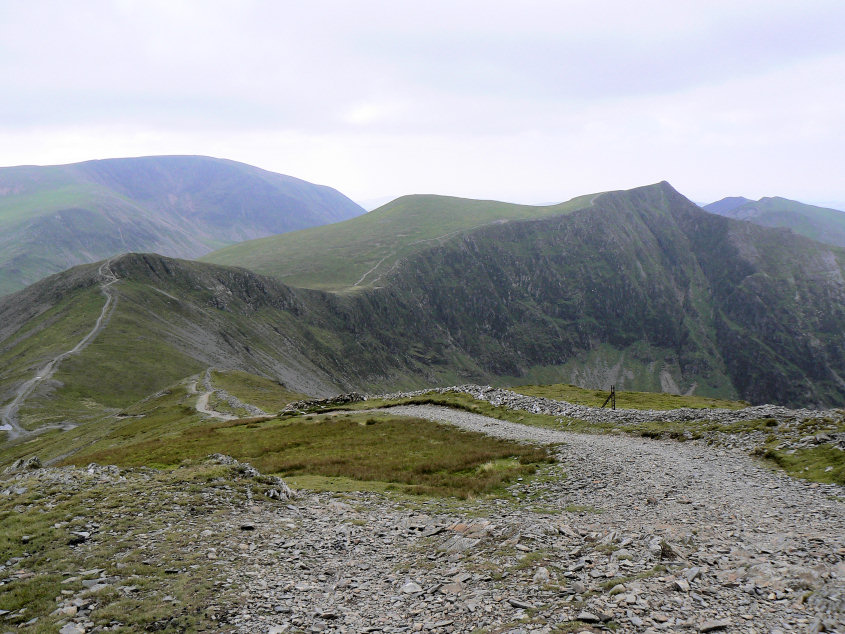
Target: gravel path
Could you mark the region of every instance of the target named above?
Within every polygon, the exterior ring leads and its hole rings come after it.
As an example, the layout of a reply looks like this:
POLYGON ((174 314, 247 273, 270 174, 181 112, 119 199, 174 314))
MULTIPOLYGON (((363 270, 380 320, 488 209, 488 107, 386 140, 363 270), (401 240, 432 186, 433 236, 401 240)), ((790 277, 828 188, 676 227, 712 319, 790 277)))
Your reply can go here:
POLYGON ((443 407, 422 405, 387 408, 390 413, 425 418, 508 439, 557 445, 560 461, 538 477, 509 487, 514 500, 475 500, 459 506, 433 501, 415 507, 372 494, 307 494, 297 505, 280 509, 280 517, 254 516, 254 522, 263 524, 247 547, 250 557, 231 576, 244 586, 248 604, 227 619, 241 632, 331 631, 551 633, 561 631, 607 632, 606 622, 619 632, 718 631, 776 634, 790 632, 845 632, 845 492, 842 487, 807 483, 766 468, 740 452, 697 444, 606 435, 585 435, 526 426, 443 407), (280 524, 292 530, 286 539, 274 534, 280 524))
POLYGON ((196 410, 201 413, 207 415, 223 420, 233 420, 238 417, 233 415, 220 412, 213 410, 208 407, 209 400, 214 391, 209 391, 199 394, 195 407, 196 410))
POLYGON ((784 528, 784 521, 794 530, 807 535, 826 534, 845 547, 845 504, 830 497, 845 496, 844 488, 834 485, 821 485, 791 478, 784 473, 766 468, 743 453, 704 445, 621 436, 578 434, 522 425, 450 408, 430 405, 389 407, 390 413, 419 417, 455 425, 465 429, 512 440, 564 445, 560 453, 569 475, 562 489, 578 504, 588 504, 614 513, 604 519, 626 524, 658 521, 727 520, 731 528, 761 533, 768 529, 784 528), (683 502, 667 505, 648 504, 648 498, 683 502))
POLYGON ((202 379, 203 393, 198 392, 199 379, 190 381, 186 387, 189 394, 199 394, 194 408, 202 414, 226 421, 239 418, 233 414, 216 410, 209 407, 209 402, 212 395, 227 402, 234 410, 244 410, 251 416, 268 416, 268 413, 253 405, 244 402, 224 390, 213 386, 211 380, 211 368, 208 368, 202 379))

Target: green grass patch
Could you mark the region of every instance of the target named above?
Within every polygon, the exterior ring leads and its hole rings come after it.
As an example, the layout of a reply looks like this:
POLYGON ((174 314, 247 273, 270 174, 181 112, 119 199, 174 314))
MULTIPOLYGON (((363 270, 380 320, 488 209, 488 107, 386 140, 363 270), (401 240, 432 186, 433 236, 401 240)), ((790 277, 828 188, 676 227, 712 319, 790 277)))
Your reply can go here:
POLYGON ((348 492, 355 491, 370 491, 382 493, 395 491, 398 486, 394 483, 371 480, 365 481, 343 476, 332 476, 304 474, 300 475, 286 475, 285 480, 292 488, 316 491, 348 492))
POLYGON ((615 577, 606 581, 601 584, 601 588, 605 591, 609 591, 618 584, 627 584, 632 582, 649 578, 660 575, 666 572, 667 568, 663 564, 659 564, 650 569, 630 576, 615 577))
POLYGON ((599 632, 604 628, 595 628, 584 622, 577 620, 571 620, 555 625, 552 630, 553 634, 567 634, 577 632, 599 632))
POLYGON ((512 570, 523 570, 533 568, 542 563, 547 562, 550 556, 550 551, 546 549, 527 553, 519 559, 517 563, 513 566, 512 570))
POLYGON ((289 390, 275 380, 236 370, 228 371, 211 371, 211 377, 212 385, 224 390, 242 401, 256 406, 267 412, 277 412, 290 402, 306 399, 307 395, 289 390))
POLYGON ((202 261, 239 266, 274 277, 294 286, 330 290, 342 290, 373 285, 400 260, 426 248, 430 248, 480 226, 508 219, 513 220, 547 217, 566 214, 590 206, 593 195, 582 196, 565 203, 548 206, 533 206, 432 195, 414 195, 402 197, 378 209, 340 223, 257 239, 230 246, 202 257, 202 261))
POLYGON ((202 494, 210 492, 239 506, 247 499, 242 485, 228 477, 226 467, 204 464, 166 473, 133 473, 122 479, 77 471, 54 477, 41 471, 14 483, 28 490, 23 494, 0 497, 0 560, 6 564, 0 595, 0 609, 10 611, 4 618, 6 627, 29 633, 57 632, 64 618, 53 611, 77 597, 90 597, 81 581, 101 577, 90 569, 103 569, 105 587, 90 598, 95 606, 89 617, 98 628, 109 626, 117 632, 152 631, 191 631, 217 629, 204 607, 225 597, 234 606, 238 599, 213 586, 219 571, 200 553, 196 552, 197 526, 183 521, 187 507, 195 510, 211 525, 230 512, 227 504, 206 510, 202 494), (87 539, 76 539, 74 532, 89 532, 87 539), (152 534, 166 527, 167 537, 157 537, 152 534), (160 600, 168 594, 175 599, 168 604, 160 600), (166 569, 179 569, 179 574, 167 574, 166 569), (37 616, 35 625, 22 625, 37 616), (132 585, 132 591, 118 589, 132 585))
POLYGON ((757 431, 776 432, 778 427, 777 421, 770 418, 765 418, 729 423, 719 423, 707 420, 675 422, 668 422, 654 421, 636 424, 624 425, 625 432, 650 438, 669 438, 681 441, 701 438, 713 433, 736 434, 743 434, 757 431))
MULTIPOLYGON (((118 286, 120 296, 107 326, 83 352, 65 359, 55 377, 64 383, 59 394, 69 399, 78 399, 96 395, 97 400, 113 407, 121 407, 143 398, 184 377, 205 370, 201 363, 180 350, 152 328, 149 314, 144 312, 153 304, 143 302, 144 297, 137 295, 139 285, 132 282, 121 282, 118 286), (127 374, 127 367, 133 368, 131 374, 127 374)), ((148 295, 160 301, 153 290, 140 288, 148 295)))
POLYGON ((758 453, 765 459, 770 461, 786 471, 792 476, 817 482, 832 483, 845 485, 845 452, 830 445, 825 444, 805 449, 797 449, 794 453, 768 448, 762 450, 758 453))
POLYGON ((106 300, 98 288, 92 287, 79 292, 71 299, 66 299, 57 303, 48 310, 28 321, 16 332, 7 338, 0 354, 0 377, 5 382, 30 380, 36 374, 38 369, 49 360, 71 349, 94 327, 97 318, 106 300))
POLYGON ((469 432, 423 420, 379 414, 350 414, 343 416, 315 416, 273 420, 251 419, 190 427, 164 438, 154 437, 124 445, 80 454, 69 460, 74 464, 93 462, 131 466, 174 467, 186 459, 196 459, 212 453, 225 453, 249 462, 264 473, 277 473, 284 477, 321 476, 323 486, 332 478, 343 478, 340 489, 349 488, 349 480, 382 485, 402 492, 466 498, 491 493, 520 476, 533 474, 538 464, 553 461, 549 449, 525 445, 469 432))
MULTIPOLYGON (((616 404, 618 409, 641 409, 668 410, 682 408, 703 409, 708 408, 741 409, 748 406, 748 402, 726 400, 694 396, 685 396, 663 393, 628 391, 618 391, 616 395, 616 404)), ((554 384, 552 385, 538 385, 520 386, 508 388, 515 392, 529 396, 541 397, 594 407, 600 407, 609 396, 609 391, 587 389, 568 384, 554 384)))
POLYGON ((191 426, 203 423, 203 417, 193 408, 198 396, 188 394, 184 385, 177 384, 122 410, 115 410, 115 414, 94 417, 75 428, 67 431, 52 430, 28 439, 0 447, 0 466, 10 463, 17 459, 36 455, 44 462, 73 454, 83 450, 90 452, 129 444, 154 438, 165 438, 191 426))
POLYGON ((0 222, 7 226, 38 216, 48 214, 60 209, 67 209, 77 206, 85 207, 96 201, 97 189, 94 185, 64 184, 49 190, 36 191, 23 195, 0 197, 0 222))

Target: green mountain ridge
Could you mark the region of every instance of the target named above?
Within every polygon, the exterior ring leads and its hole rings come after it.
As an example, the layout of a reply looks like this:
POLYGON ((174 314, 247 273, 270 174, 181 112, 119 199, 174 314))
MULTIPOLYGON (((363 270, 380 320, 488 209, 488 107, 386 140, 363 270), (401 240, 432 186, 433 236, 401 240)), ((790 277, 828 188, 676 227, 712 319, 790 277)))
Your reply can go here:
POLYGON ((315 227, 283 235, 277 235, 233 245, 203 256, 199 260, 218 264, 242 266, 295 286, 334 291, 358 289, 378 286, 384 278, 402 259, 489 224, 561 215, 588 206, 593 195, 581 196, 561 204, 546 206, 520 205, 489 200, 476 200, 434 195, 411 195, 402 197, 366 214, 332 226, 315 227))
POLYGON ((182 258, 194 258, 226 244, 345 219, 363 213, 363 209, 335 190, 232 161, 195 156, 162 156, 92 161, 48 167, 24 166, 0 169, 0 294, 13 292, 46 276, 86 262, 92 262, 124 252, 149 251, 182 258))
MULTIPOLYGON (((121 407, 211 366, 268 376, 293 391, 322 395, 353 389, 374 392, 471 382, 501 384, 569 382, 588 387, 664 391, 794 405, 842 406, 845 399, 845 251, 793 235, 706 213, 663 182, 657 185, 589 197, 586 207, 555 216, 495 223, 455 234, 397 260, 375 287, 342 294, 294 287, 248 270, 146 254, 128 254, 112 259, 114 306, 101 332, 82 351, 65 359, 53 377, 38 387, 21 410, 21 422, 31 427, 77 419, 103 409, 121 407)), ((0 301, 0 403, 7 404, 22 383, 91 329, 104 303, 98 266, 88 265, 65 271, 0 301)))
POLYGON ((761 226, 786 228, 811 239, 840 247, 845 247, 845 212, 834 209, 819 207, 780 197, 765 197, 755 201, 742 197, 730 197, 702 206, 705 210, 734 219, 747 221, 761 226))
MULTIPOLYGON (((843 381, 843 252, 780 231, 766 230, 703 213, 666 184, 600 195, 590 208, 559 218, 485 228, 413 260, 390 283, 404 297, 423 297, 437 323, 446 323, 451 338, 496 375, 524 376, 527 358, 542 369, 576 365, 579 355, 588 363, 603 348, 617 351, 616 356, 605 354, 604 365, 621 364, 615 378, 623 378, 627 362, 635 368, 655 364, 645 385, 641 371, 636 388, 659 391, 666 383, 707 396, 740 397, 751 402, 812 403, 842 403, 843 381), (660 363, 670 375, 661 380, 660 363)), ((559 376, 561 380, 577 383, 577 375, 559 376)))

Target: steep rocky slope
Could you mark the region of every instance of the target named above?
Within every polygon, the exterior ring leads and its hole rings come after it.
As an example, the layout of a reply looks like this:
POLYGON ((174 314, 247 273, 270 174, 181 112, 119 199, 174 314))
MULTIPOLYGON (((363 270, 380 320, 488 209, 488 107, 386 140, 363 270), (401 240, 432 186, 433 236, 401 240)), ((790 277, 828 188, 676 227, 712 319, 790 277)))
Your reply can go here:
POLYGON ((844 252, 781 231, 766 229, 704 213, 665 183, 654 186, 598 196, 590 208, 560 217, 485 227, 406 261, 374 296, 393 294, 395 301, 422 305, 428 319, 442 327, 451 341, 493 376, 555 376, 577 384, 582 377, 642 389, 674 387, 704 395, 739 396, 752 402, 811 403, 842 403, 845 371, 843 328, 845 324, 844 252))

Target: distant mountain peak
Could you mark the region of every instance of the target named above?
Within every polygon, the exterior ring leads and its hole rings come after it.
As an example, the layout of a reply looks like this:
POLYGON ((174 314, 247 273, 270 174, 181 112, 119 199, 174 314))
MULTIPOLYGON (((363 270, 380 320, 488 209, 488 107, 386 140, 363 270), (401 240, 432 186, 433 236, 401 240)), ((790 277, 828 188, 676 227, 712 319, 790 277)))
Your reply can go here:
POLYGON ((109 257, 125 251, 150 251, 181 258, 194 258, 229 244, 343 220, 365 213, 363 209, 335 189, 234 161, 203 156, 169 155, 95 160, 65 165, 0 168, 0 295, 11 292, 69 267, 109 257))
POLYGON ((702 206, 706 211, 731 218, 751 222, 762 226, 786 228, 796 233, 820 242, 836 246, 845 247, 845 213, 838 210, 815 206, 778 196, 761 197, 756 201, 741 197, 730 197, 702 206))
MULTIPOLYGON (((461 199, 409 197, 350 221, 239 245, 230 267, 141 253, 114 257, 109 268, 120 281, 110 286, 118 301, 97 342, 63 364, 56 376, 56 394, 119 407, 211 366, 263 374, 303 392, 323 394, 336 390, 388 391, 426 385, 449 385, 456 375, 477 383, 530 382, 542 376, 594 388, 615 384, 626 389, 687 392, 762 402, 808 405, 845 403, 845 358, 845 252, 794 235, 706 213, 664 182, 630 190, 588 195, 549 209, 461 199), (308 290, 296 287, 304 280, 312 285, 308 290)), ((78 323, 94 323, 104 301, 98 290, 104 277, 101 267, 91 264, 66 271, 0 301, 0 398, 41 368, 54 342, 70 341, 78 323), (48 336, 26 325, 41 314, 48 336)))
POLYGON ((753 201, 750 199, 740 196, 730 196, 705 205, 702 208, 713 213, 723 215, 737 208, 753 201))

